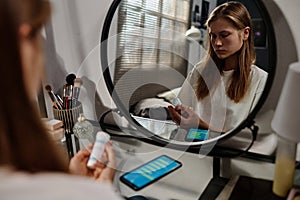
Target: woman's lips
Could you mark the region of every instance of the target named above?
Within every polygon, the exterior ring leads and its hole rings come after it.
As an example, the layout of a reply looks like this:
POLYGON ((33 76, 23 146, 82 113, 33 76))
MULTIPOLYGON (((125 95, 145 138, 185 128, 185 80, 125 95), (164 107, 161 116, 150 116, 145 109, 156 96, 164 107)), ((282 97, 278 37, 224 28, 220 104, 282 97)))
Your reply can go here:
POLYGON ((227 52, 224 50, 216 50, 216 53, 219 54, 225 54, 227 52))

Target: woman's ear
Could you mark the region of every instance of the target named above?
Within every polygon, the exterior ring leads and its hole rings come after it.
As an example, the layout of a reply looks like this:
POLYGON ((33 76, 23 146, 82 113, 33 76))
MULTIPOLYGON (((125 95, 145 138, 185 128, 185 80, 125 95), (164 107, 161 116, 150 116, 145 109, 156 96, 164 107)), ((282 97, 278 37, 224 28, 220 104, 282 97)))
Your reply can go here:
POLYGON ((22 38, 24 38, 28 37, 31 31, 31 26, 28 24, 24 24, 20 25, 19 29, 19 33, 22 38))
POLYGON ((245 27, 243 31, 243 39, 245 42, 248 38, 250 33, 250 27, 245 27))

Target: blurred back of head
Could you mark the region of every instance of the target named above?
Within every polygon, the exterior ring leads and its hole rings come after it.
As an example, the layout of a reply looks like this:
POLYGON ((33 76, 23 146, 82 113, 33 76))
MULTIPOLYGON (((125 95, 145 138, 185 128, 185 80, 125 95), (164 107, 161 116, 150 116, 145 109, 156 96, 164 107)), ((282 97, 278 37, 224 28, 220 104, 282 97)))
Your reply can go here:
POLYGON ((21 55, 20 50, 20 31, 19 29, 22 24, 28 24, 30 28, 30 32, 27 39, 29 42, 37 37, 42 27, 47 21, 50 15, 50 5, 48 1, 44 0, 2 0, 0 4, 0 54, 1 58, 0 65, 0 73, 2 76, 0 79, 0 90, 2 93, 0 100, 0 165, 8 165, 20 170, 35 172, 42 171, 66 171, 66 164, 63 158, 58 156, 54 145, 45 131, 40 119, 37 108, 29 96, 24 84, 21 55))

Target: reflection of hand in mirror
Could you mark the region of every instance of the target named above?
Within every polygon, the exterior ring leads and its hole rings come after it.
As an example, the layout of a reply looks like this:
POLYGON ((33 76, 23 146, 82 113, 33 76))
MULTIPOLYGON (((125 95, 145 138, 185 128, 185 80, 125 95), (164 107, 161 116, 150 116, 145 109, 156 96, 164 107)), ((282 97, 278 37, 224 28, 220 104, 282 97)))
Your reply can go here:
POLYGON ((169 106, 168 108, 170 115, 173 121, 182 128, 185 129, 190 130, 188 129, 195 128, 208 129, 208 124, 207 124, 202 120, 199 117, 194 111, 193 108, 185 105, 180 105, 175 107, 169 106))

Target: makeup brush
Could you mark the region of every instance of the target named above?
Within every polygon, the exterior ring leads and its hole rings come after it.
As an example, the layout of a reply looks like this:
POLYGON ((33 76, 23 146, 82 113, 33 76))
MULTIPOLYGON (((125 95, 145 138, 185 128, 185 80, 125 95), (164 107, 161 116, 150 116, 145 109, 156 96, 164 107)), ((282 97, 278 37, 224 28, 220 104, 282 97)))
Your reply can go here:
POLYGON ((68 75, 67 74, 66 79, 67 85, 74 85, 74 80, 76 79, 76 75, 72 73, 68 75))
POLYGON ((61 110, 63 109, 62 105, 61 105, 56 97, 56 96, 52 89, 50 85, 46 85, 45 88, 47 91, 52 101, 53 105, 56 109, 61 110))
POLYGON ((63 90, 63 104, 65 109, 69 109, 72 108, 72 101, 73 89, 73 85, 71 85, 65 84, 63 90))
POLYGON ((82 84, 82 80, 79 78, 75 78, 74 80, 73 95, 73 105, 76 106, 77 106, 78 102, 79 95, 80 91, 80 88, 82 84))
POLYGON ((59 94, 55 94, 56 97, 59 103, 63 106, 63 100, 60 96, 59 94))

